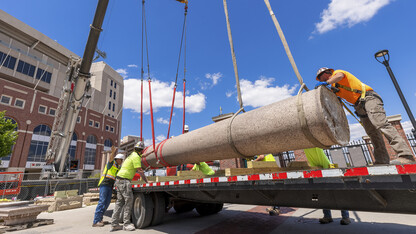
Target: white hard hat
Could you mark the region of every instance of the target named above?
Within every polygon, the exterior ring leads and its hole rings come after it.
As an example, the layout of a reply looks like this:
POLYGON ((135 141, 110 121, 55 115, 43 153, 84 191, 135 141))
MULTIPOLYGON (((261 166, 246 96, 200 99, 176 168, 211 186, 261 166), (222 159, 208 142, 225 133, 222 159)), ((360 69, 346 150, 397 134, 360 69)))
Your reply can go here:
POLYGON ((136 149, 144 149, 145 147, 145 145, 143 141, 140 141, 136 143, 134 147, 136 149))
POLYGON ((324 72, 328 70, 331 70, 329 71, 334 72, 334 70, 330 68, 324 67, 320 68, 317 72, 316 76, 316 80, 318 80, 318 77, 324 72))
POLYGON ((126 157, 122 154, 120 153, 116 155, 115 158, 116 159, 120 159, 124 160, 125 158, 126 157))
POLYGON ((189 126, 188 125, 184 125, 184 131, 189 131, 189 126))

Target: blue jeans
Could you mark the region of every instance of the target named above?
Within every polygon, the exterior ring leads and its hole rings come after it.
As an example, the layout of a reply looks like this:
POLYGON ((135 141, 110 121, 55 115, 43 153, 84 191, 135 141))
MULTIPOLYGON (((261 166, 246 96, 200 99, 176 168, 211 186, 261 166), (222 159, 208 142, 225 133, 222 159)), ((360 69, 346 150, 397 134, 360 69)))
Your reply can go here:
MULTIPOLYGON (((324 217, 327 218, 332 218, 331 210, 327 209, 323 209, 324 217)), ((346 210, 341 210, 342 219, 343 218, 349 218, 349 212, 346 210)))
POLYGON ((95 212, 93 224, 97 223, 103 220, 103 216, 105 212, 108 208, 110 203, 111 203, 112 191, 113 190, 112 186, 106 185, 101 185, 100 188, 99 195, 99 199, 97 207, 95 212))

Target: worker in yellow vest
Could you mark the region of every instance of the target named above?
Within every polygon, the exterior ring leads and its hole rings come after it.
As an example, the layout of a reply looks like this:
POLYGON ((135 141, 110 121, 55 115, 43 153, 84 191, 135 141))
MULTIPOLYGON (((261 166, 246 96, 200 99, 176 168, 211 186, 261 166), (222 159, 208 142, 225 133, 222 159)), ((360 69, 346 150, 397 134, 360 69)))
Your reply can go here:
POLYGON ((135 228, 130 219, 132 210, 133 202, 133 193, 132 188, 131 181, 135 175, 136 171, 140 174, 141 178, 147 183, 148 182, 143 170, 141 167, 141 161, 142 157, 146 157, 153 152, 152 150, 143 155, 143 153, 145 146, 143 141, 140 141, 135 144, 134 148, 134 152, 129 155, 126 159, 116 177, 115 185, 117 189, 117 199, 112 217, 111 223, 111 227, 110 231, 114 231, 123 229, 127 231, 134 231, 135 228), (120 213, 124 207, 123 220, 123 227, 119 225, 120 213))
POLYGON ((202 174, 209 175, 214 175, 215 173, 209 166, 206 162, 202 162, 194 164, 193 169, 192 167, 192 171, 200 171, 204 173, 202 174))
POLYGON ((380 96, 369 86, 363 83, 349 72, 342 70, 336 70, 325 67, 319 69, 316 75, 316 80, 319 80, 315 87, 331 85, 331 88, 335 94, 353 105, 356 111, 355 112, 359 117, 366 132, 370 138, 374 148, 375 164, 406 164, 416 162, 409 147, 404 140, 399 134, 395 127, 392 126, 387 120, 383 102, 380 96), (382 134, 386 137, 393 150, 398 154, 398 158, 391 161, 388 153, 386 149, 382 134))
POLYGON ((123 162, 124 158, 124 154, 118 154, 114 157, 115 151, 116 153, 115 147, 112 147, 112 153, 110 156, 110 162, 108 162, 103 171, 100 179, 98 185, 100 189, 98 205, 97 204, 92 227, 100 227, 104 226, 103 215, 108 208, 111 201, 112 193, 115 182, 116 177, 119 170, 123 162))

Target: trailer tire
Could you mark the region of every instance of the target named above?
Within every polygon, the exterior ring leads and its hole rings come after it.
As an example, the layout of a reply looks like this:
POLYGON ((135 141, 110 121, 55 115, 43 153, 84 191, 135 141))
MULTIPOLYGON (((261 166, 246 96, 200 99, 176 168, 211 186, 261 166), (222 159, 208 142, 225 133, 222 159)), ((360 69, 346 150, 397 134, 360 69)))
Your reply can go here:
POLYGON ((133 222, 136 228, 140 229, 148 227, 151 223, 153 214, 153 202, 151 197, 149 194, 139 193, 135 193, 134 196, 133 207, 132 216, 133 222))
POLYGON ((223 207, 223 203, 202 203, 196 206, 196 211, 202 216, 210 215, 215 214, 221 211, 223 207))
POLYGON ((191 202, 184 201, 178 200, 179 201, 175 201, 173 207, 175 209, 176 213, 183 213, 191 211, 195 208, 195 204, 191 202))
POLYGON ((151 223, 151 226, 154 226, 159 224, 162 223, 163 219, 165 215, 166 209, 166 205, 165 198, 164 194, 159 192, 151 193, 154 205, 153 215, 151 223))

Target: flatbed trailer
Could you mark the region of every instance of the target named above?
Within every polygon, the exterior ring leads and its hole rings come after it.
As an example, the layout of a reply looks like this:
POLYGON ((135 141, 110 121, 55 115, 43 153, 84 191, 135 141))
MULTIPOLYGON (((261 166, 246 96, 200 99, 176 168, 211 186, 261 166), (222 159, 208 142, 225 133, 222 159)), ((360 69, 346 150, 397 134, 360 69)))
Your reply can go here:
POLYGON ((406 165, 386 165, 363 167, 294 171, 223 177, 204 178, 162 182, 156 182, 132 185, 135 198, 132 213, 133 221, 137 228, 143 228, 161 223, 166 212, 172 205, 177 212, 189 211, 195 208, 200 215, 208 215, 217 213, 222 210, 223 203, 245 204, 258 205, 313 208, 326 208, 331 209, 399 213, 416 214, 416 163, 406 165))

